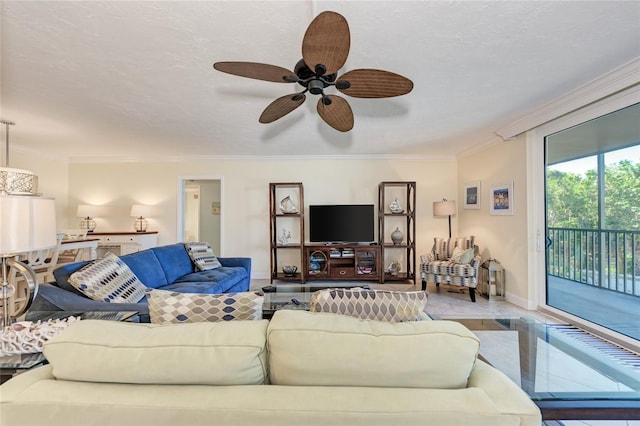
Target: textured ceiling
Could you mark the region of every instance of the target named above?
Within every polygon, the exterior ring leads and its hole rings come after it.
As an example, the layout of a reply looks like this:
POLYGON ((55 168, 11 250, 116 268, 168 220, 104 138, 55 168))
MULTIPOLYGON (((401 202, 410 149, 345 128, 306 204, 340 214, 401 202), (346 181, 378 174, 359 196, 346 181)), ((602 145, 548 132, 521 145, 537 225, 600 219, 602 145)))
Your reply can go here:
POLYGON ((17 149, 46 151, 64 157, 144 157, 303 155, 454 155, 492 140, 497 129, 640 55, 640 1, 487 1, 462 2, 452 1, 84 1, 1 1, 1 118, 17 122, 11 130, 11 146, 17 149), (310 95, 303 106, 271 125, 257 123, 262 110, 275 98, 296 91, 292 85, 246 79, 212 70, 215 61, 255 61, 292 68, 301 57, 301 40, 309 22, 322 10, 335 10, 347 18, 351 32, 351 51, 342 72, 357 68, 378 68, 402 74, 414 81, 414 90, 406 96, 387 99, 348 99, 356 117, 353 131, 341 134, 328 126, 316 115, 316 98, 310 95))

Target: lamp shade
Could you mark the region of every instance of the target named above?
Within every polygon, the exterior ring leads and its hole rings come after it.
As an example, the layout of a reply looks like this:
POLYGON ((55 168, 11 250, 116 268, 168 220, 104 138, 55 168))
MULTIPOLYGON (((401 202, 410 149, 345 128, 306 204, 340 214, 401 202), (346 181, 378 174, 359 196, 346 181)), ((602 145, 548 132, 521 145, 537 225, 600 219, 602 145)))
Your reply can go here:
POLYGON ((37 194, 38 177, 28 170, 19 169, 4 167, 0 167, 0 190, 7 194, 14 195, 33 195, 37 194))
POLYGON ((87 218, 87 217, 92 218, 97 217, 98 213, 98 206, 85 204, 78 205, 76 217, 87 218))
POLYGON ((456 214, 456 206, 455 201, 441 200, 443 201, 433 202, 433 216, 451 216, 456 214))
POLYGON ((139 204, 132 204, 130 212, 130 216, 138 218, 143 217, 150 217, 152 213, 151 208, 151 206, 139 204))
POLYGON ((0 255, 5 256, 53 247, 57 244, 56 232, 55 200, 53 198, 30 196, 0 196, 0 255))

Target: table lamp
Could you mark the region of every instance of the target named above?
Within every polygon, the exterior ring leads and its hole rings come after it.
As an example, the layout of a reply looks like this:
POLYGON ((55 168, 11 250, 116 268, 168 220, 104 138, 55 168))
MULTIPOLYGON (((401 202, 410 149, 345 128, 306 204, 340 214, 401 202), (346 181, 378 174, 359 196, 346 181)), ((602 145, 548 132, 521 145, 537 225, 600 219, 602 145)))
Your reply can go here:
POLYGON ((79 225, 81 229, 87 229, 88 232, 92 232, 96 229, 96 224, 93 218, 97 217, 98 211, 98 206, 85 204, 78 205, 76 216, 82 218, 79 225))
POLYGON ((138 232, 146 232, 148 226, 148 222, 146 218, 151 216, 151 206, 139 204, 133 204, 130 211, 130 216, 136 218, 134 222, 134 229, 138 232))

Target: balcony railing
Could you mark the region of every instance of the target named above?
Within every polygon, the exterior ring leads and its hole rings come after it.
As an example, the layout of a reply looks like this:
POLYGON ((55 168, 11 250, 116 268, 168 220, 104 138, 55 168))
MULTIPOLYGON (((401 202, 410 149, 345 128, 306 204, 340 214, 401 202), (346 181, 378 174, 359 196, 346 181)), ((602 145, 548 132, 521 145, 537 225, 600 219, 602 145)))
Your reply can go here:
POLYGON ((585 284, 608 289, 623 293, 640 297, 640 231, 597 230, 566 228, 548 228, 548 235, 551 243, 547 250, 547 272, 551 275, 585 284))

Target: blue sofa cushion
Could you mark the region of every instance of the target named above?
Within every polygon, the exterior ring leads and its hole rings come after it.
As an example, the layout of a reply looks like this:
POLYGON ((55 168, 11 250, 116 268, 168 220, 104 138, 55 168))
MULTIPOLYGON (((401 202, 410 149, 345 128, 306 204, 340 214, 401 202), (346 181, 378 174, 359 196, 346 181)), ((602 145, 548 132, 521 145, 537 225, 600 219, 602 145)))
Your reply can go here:
MULTIPOLYGON (((243 280, 248 282, 248 275, 246 269, 239 267, 229 267, 221 266, 221 267, 211 270, 197 272, 185 275, 179 278, 173 283, 160 289, 165 290, 188 293, 210 293, 210 294, 226 292, 235 285, 243 280)), ((248 284, 246 290, 248 290, 248 284)))
POLYGON ((72 274, 86 265, 90 264, 90 261, 83 261, 64 265, 54 270, 53 274, 56 282, 57 286, 63 289, 81 296, 86 297, 85 295, 69 283, 69 278, 72 274))
POLYGON ((173 244, 149 249, 154 252, 164 272, 167 283, 173 283, 179 278, 185 275, 195 272, 195 268, 183 244, 181 243, 173 244))
POLYGON ((120 258, 132 271, 145 286, 153 289, 167 285, 168 283, 164 270, 153 249, 148 249, 139 252, 121 256, 120 258))

